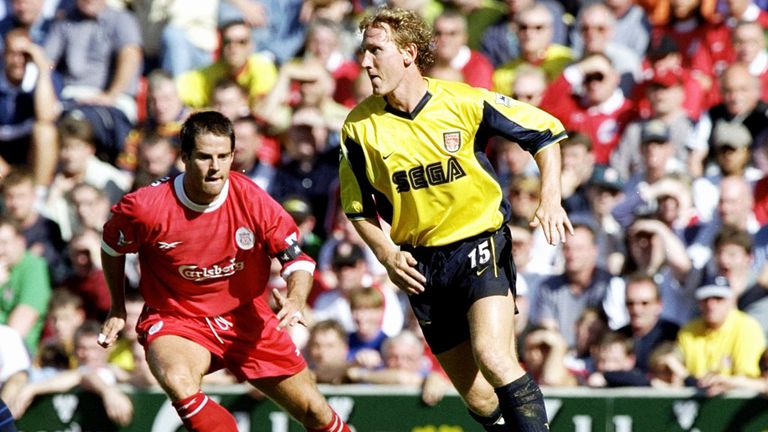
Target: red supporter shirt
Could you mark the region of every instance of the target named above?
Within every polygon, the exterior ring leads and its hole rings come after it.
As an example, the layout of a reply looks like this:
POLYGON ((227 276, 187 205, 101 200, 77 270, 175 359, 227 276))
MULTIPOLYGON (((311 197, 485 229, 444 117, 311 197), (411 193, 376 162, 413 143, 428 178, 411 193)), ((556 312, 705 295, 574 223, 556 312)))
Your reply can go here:
POLYGON ((263 294, 269 278, 271 257, 277 257, 282 264, 282 274, 286 275, 296 270, 314 271, 314 261, 300 250, 298 244, 298 230, 292 218, 265 192, 244 175, 232 172, 219 197, 209 205, 198 205, 189 200, 183 190, 183 172, 172 179, 163 179, 127 195, 113 207, 111 219, 105 224, 102 247, 111 256, 138 252, 141 271, 139 288, 148 306, 161 311, 168 311, 187 316, 217 316, 253 301, 263 294))

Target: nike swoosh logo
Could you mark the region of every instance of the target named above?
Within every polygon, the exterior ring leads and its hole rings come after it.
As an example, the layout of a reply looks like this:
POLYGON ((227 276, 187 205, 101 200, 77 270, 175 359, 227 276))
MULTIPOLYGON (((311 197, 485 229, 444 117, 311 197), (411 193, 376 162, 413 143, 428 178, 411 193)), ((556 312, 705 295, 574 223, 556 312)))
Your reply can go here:
POLYGON ((476 272, 477 277, 478 276, 481 276, 489 267, 487 266, 480 269, 479 268, 476 272))
POLYGON ((383 160, 386 160, 387 159, 394 154, 394 152, 390 152, 390 153, 384 156, 383 155, 383 160))

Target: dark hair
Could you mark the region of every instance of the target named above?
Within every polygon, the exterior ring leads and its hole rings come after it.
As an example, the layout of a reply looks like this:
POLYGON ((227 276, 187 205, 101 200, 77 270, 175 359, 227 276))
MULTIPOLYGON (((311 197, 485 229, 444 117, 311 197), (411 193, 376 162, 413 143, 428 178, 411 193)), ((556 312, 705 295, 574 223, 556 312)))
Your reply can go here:
POLYGON ((83 141, 95 147, 93 128, 83 113, 78 110, 73 110, 64 115, 58 124, 58 132, 61 139, 68 138, 75 138, 83 141))
POLYGON ((31 183, 34 185, 35 180, 34 173, 29 167, 21 166, 14 166, 12 170, 6 175, 1 184, 0 188, 4 191, 9 187, 14 186, 21 184, 27 183, 31 183))
POLYGON ((748 254, 752 254, 753 240, 750 234, 746 231, 736 227, 725 224, 717 234, 714 240, 714 250, 715 250, 726 245, 735 245, 741 247, 748 254))
POLYGON ((223 35, 229 28, 237 26, 244 26, 250 29, 252 27, 242 19, 233 19, 225 22, 221 24, 218 28, 219 34, 223 35))
POLYGON ((422 17, 413 11, 397 8, 381 7, 366 17, 359 23, 359 29, 363 32, 371 27, 383 28, 384 23, 390 27, 392 38, 397 46, 402 49, 411 44, 416 44, 417 52, 415 61, 418 68, 422 73, 429 70, 435 59, 434 50, 433 33, 431 28, 422 17))
POLYGON ((647 283, 651 284, 654 290, 655 299, 660 301, 661 297, 661 291, 658 285, 652 276, 645 272, 639 270, 629 274, 626 278, 625 286, 627 287, 631 284, 636 283, 647 283))
POLYGON ((231 121, 222 114, 216 111, 203 111, 192 114, 183 124, 179 135, 181 143, 181 152, 189 157, 194 149, 197 137, 208 134, 219 136, 225 136, 230 138, 231 148, 234 152, 235 142, 234 132, 231 121))

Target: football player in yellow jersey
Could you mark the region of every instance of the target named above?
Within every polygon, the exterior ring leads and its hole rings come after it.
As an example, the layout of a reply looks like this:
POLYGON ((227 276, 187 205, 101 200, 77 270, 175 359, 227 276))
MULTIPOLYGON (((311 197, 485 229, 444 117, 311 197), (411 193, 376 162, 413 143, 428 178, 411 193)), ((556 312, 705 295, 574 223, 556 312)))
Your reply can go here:
POLYGON ((381 8, 363 20, 362 65, 371 80, 373 93, 350 113, 343 128, 340 173, 343 210, 386 269, 392 281, 409 294, 411 305, 429 344, 468 407, 471 415, 488 431, 543 431, 549 429, 541 391, 520 366, 514 350, 514 289, 515 273, 508 227, 509 206, 484 151, 489 138, 497 134, 514 141, 533 154, 542 174, 541 198, 532 226, 540 226, 551 245, 574 231, 561 203, 559 141, 567 137, 560 122, 549 114, 505 96, 461 84, 430 79, 422 75, 433 60, 431 29, 413 12, 395 8, 381 8), (379 216, 391 224, 391 242, 379 224, 379 216))

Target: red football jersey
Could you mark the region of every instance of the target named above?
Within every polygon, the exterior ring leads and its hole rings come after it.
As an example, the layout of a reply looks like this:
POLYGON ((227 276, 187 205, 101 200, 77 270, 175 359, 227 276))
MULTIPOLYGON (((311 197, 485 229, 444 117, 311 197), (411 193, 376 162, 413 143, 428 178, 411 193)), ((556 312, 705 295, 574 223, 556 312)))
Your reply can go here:
POLYGON ((265 192, 244 175, 232 172, 219 197, 209 205, 197 205, 187 197, 183 189, 183 172, 172 179, 161 180, 127 195, 112 208, 112 218, 105 224, 102 246, 107 253, 114 256, 138 252, 141 272, 139 288, 148 306, 161 311, 171 311, 188 316, 216 316, 253 301, 263 293, 269 278, 271 257, 277 257, 283 265, 283 275, 299 269, 314 272, 314 261, 300 250, 298 243, 298 230, 292 218, 265 192))

